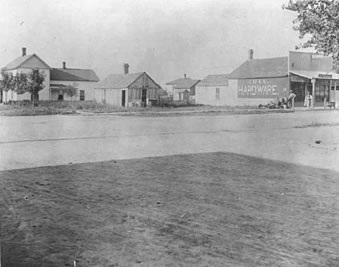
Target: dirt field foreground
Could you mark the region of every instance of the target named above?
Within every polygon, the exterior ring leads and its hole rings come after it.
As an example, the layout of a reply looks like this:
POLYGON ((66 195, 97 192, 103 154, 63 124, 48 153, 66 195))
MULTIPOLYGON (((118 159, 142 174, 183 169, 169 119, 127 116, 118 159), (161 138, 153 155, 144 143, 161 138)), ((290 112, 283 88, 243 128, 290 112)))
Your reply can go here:
POLYGON ((6 171, 0 172, 1 251, 3 267, 38 266, 73 266, 76 260, 76 266, 277 266, 339 266, 339 173, 328 170, 319 169, 228 153, 207 153, 199 154, 79 164, 6 171))

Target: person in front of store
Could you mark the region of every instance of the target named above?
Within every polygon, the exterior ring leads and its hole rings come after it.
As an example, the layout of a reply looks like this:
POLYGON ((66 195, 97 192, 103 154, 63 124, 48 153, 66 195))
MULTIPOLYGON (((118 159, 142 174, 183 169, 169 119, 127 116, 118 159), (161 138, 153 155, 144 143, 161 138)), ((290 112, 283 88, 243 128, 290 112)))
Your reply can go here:
POLYGON ((307 107, 308 110, 311 106, 312 98, 314 97, 309 93, 311 92, 307 91, 306 94, 304 102, 304 106, 307 107))
POLYGON ((294 98, 296 97, 296 93, 295 95, 291 89, 288 96, 287 104, 288 108, 294 108, 294 98))

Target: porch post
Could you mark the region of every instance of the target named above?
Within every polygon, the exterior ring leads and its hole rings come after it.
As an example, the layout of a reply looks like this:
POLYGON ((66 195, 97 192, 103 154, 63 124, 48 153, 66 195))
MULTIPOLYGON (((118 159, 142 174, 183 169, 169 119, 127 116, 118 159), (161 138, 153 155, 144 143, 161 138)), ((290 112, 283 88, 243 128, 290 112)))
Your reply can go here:
POLYGON ((331 100, 332 100, 331 97, 332 81, 332 79, 330 79, 329 82, 329 87, 327 91, 328 91, 328 97, 327 104, 330 104, 331 100))
POLYGON ((311 108, 314 109, 315 97, 315 87, 316 79, 314 78, 313 77, 311 81, 312 83, 312 97, 311 108))
POLYGON ((337 103, 336 98, 336 90, 337 82, 335 79, 334 86, 334 95, 333 93, 334 99, 334 109, 336 109, 336 101, 337 103))

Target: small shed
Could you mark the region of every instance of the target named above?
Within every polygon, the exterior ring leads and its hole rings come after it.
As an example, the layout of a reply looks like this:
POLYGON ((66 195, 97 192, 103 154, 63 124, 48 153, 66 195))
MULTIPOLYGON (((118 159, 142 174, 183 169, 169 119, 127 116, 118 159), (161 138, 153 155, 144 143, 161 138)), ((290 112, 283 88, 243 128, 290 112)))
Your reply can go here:
POLYGON ((106 103, 115 106, 125 107, 130 106, 145 106, 157 103, 159 96, 163 91, 160 85, 155 82, 146 72, 134 73, 128 73, 128 64, 124 64, 124 74, 112 74, 105 78, 98 86, 95 90, 95 98, 97 102, 102 103, 106 103))

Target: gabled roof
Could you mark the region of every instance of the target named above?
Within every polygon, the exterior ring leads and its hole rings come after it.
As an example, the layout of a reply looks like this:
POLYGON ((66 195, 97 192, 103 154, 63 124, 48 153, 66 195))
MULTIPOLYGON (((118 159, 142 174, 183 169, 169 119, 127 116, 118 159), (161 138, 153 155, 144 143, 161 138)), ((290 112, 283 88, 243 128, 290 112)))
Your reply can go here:
POLYGON ((85 81, 98 82, 99 80, 98 76, 96 74, 93 70, 89 69, 84 69, 56 68, 52 68, 51 70, 50 77, 51 81, 85 81))
POLYGON ((190 78, 182 78, 166 83, 166 85, 174 85, 176 89, 189 89, 197 84, 200 80, 194 80, 190 78))
POLYGON ((30 54, 32 55, 21 56, 15 59, 6 66, 5 69, 8 70, 17 69, 23 66, 25 62, 27 62, 32 59, 35 58, 43 65, 47 68, 49 69, 50 67, 39 57, 35 54, 30 54))
POLYGON ((258 78, 265 78, 284 77, 288 75, 288 57, 276 57, 278 58, 256 59, 248 60, 246 61, 232 72, 229 74, 229 78, 234 79, 258 78))
POLYGON ((228 75, 226 74, 222 74, 218 75, 209 75, 204 78, 198 85, 199 86, 228 86, 228 75))
POLYGON ((140 76, 144 74, 144 72, 139 72, 141 73, 121 74, 111 74, 102 81, 98 86, 98 88, 104 88, 115 89, 126 88, 139 78, 140 76))

